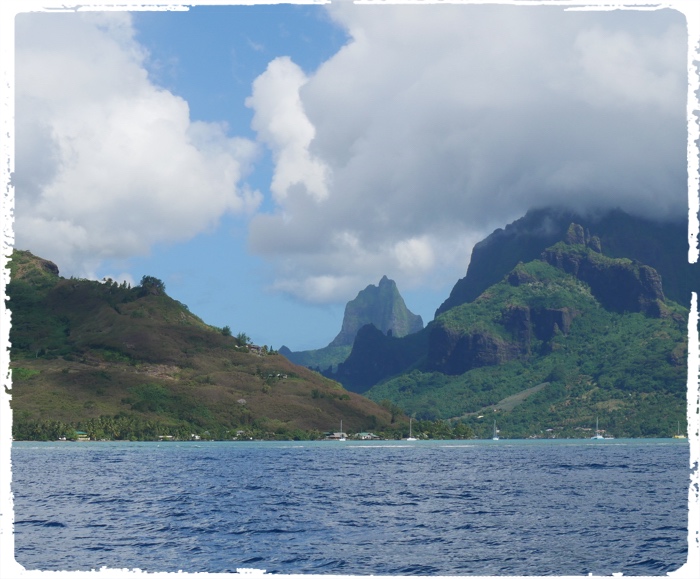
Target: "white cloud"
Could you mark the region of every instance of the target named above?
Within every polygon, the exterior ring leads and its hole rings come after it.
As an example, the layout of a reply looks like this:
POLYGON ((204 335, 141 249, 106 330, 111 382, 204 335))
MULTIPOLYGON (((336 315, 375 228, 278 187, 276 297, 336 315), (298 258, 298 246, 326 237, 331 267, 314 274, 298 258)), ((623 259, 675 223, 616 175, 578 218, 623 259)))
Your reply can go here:
POLYGON ((344 295, 351 293, 356 294, 362 279, 354 276, 321 275, 315 276, 311 275, 301 279, 280 279, 271 286, 272 291, 279 291, 293 295, 301 299, 307 299, 312 298, 311 301, 322 303, 334 302, 339 294, 344 295))
POLYGON ((431 242, 425 235, 420 238, 413 238, 402 240, 395 244, 394 251, 399 268, 403 271, 416 271, 421 274, 429 273, 435 263, 435 258, 431 242))
POLYGON ((277 286, 310 301, 343 300, 353 296, 340 280, 361 279, 353 291, 386 275, 412 287, 463 276, 473 242, 536 206, 562 203, 581 210, 594 206, 615 207, 660 218, 686 215, 686 36, 682 16, 669 10, 654 12, 566 12, 558 7, 468 6, 364 6, 341 2, 329 6, 330 15, 349 32, 350 42, 312 74, 303 75, 289 59, 277 59, 259 79, 249 105, 255 109, 259 137, 274 151, 277 162, 274 185, 276 212, 254 217, 250 229, 250 247, 277 265, 277 286), (309 164, 322 169, 323 194, 290 194, 292 183, 311 183, 309 164), (291 164, 283 152, 299 149, 298 162, 291 164), (283 115, 289 124, 277 124, 283 115))
POLYGON ((260 139, 270 147, 275 157, 275 170, 271 185, 271 190, 278 202, 283 202, 293 188, 318 200, 327 198, 327 167, 310 153, 308 148, 315 135, 315 129, 306 116, 298 92, 307 80, 302 70, 287 57, 280 57, 269 63, 266 71, 256 79, 253 85, 253 95, 246 100, 246 105, 254 109, 255 113, 252 124, 260 139))
POLYGON ((254 214, 249 224, 249 247, 273 264, 276 276, 272 288, 311 302, 345 301, 386 273, 403 289, 443 283, 448 289, 465 271, 472 246, 480 238, 536 206, 566 203, 579 210, 602 204, 662 218, 686 214, 686 34, 681 16, 670 11, 566 12, 558 7, 449 5, 371 6, 340 2, 329 5, 329 15, 347 31, 351 41, 317 70, 304 72, 287 56, 276 57, 256 80, 248 101, 259 142, 271 151, 275 165, 270 186, 275 208, 260 214, 261 195, 242 184, 259 150, 254 142, 229 136, 226 125, 191 121, 187 101, 155 85, 145 69, 148 56, 136 41, 129 14, 25 14, 17 18, 17 69, 16 244, 60 263, 63 273, 85 275, 97 270, 101 260, 144 254, 156 243, 185 240, 214 227, 225 213, 254 214))
POLYGON ((224 213, 250 213, 260 205, 261 195, 238 185, 258 151, 254 142, 229 136, 224 125, 191 121, 187 101, 151 83, 145 68, 146 54, 135 40, 129 13, 116 12, 105 14, 24 14, 17 17, 16 125, 17 129, 15 245, 57 261, 67 274, 90 275, 103 259, 144 255, 155 243, 185 240, 214 226, 224 213))
POLYGON ((667 64, 678 56, 679 50, 685 50, 686 32, 682 26, 668 26, 659 34, 635 34, 626 30, 606 30, 598 25, 582 31, 577 36, 574 45, 578 53, 581 70, 580 88, 584 97, 599 106, 623 107, 636 106, 653 106, 671 114, 678 103, 679 72, 667 64))

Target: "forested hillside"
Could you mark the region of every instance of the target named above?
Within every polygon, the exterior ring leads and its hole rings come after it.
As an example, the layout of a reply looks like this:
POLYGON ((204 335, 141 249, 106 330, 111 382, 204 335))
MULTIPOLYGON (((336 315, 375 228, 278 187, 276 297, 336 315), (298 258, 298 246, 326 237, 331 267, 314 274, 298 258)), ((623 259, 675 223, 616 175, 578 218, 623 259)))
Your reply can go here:
POLYGON ((267 347, 255 348, 241 331, 235 338, 229 328, 212 328, 188 310, 187 306, 167 296, 163 281, 145 275, 139 286, 60 277, 57 266, 26 251, 15 251, 10 263, 11 281, 7 288, 12 319, 11 343, 13 430, 15 438, 54 438, 74 429, 86 431, 94 438, 153 438, 163 434, 189 439, 191 435, 228 439, 238 436, 302 438, 337 429, 341 419, 349 430, 377 429, 391 424, 391 412, 365 398, 344 390, 339 384, 293 364, 267 347))
POLYGON ((597 416, 615 436, 669 436, 684 428, 686 399, 687 309, 667 297, 660 272, 637 259, 607 256, 602 239, 579 224, 570 224, 557 242, 541 251, 537 259, 517 264, 473 299, 447 309, 419 333, 399 340, 367 327, 360 332, 349 357, 334 376, 346 387, 376 400, 388 399, 417 418, 463 420, 479 434, 487 437, 495 416, 505 436, 583 436, 594 427, 597 416))

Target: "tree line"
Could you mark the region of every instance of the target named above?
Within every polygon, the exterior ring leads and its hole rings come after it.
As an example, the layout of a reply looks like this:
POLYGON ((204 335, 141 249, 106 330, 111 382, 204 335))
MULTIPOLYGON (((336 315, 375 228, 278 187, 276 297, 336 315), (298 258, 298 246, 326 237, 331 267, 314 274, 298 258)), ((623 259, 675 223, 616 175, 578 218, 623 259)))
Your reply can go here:
MULTIPOLYGON (((195 438, 203 440, 323 440, 327 433, 314 429, 307 430, 296 428, 279 427, 269 428, 265 420, 255 421, 250 424, 237 427, 224 425, 203 427, 186 422, 170 423, 128 415, 104 416, 76 422, 66 422, 48 419, 32 420, 16 416, 13 425, 13 439, 17 441, 36 441, 77 440, 79 432, 84 432, 92 440, 135 441, 155 441, 168 436, 175 440, 191 440, 195 438)), ((412 426, 413 435, 418 438, 427 439, 468 439, 474 437, 474 433, 469 426, 461 422, 453 424, 445 420, 415 420, 412 426)), ((377 437, 387 440, 401 440, 409 435, 408 423, 398 422, 384 427, 380 427, 372 431, 377 437)), ((348 431, 348 436, 352 437, 356 433, 348 431)))

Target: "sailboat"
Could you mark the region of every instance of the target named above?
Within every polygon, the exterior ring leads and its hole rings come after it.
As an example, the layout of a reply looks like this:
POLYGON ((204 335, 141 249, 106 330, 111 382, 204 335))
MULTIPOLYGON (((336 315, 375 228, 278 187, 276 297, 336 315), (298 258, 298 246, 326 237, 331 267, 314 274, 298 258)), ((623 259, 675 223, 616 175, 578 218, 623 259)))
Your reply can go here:
POLYGON ((681 434, 680 431, 680 424, 678 420, 677 430, 677 434, 672 437, 675 439, 685 439, 686 437, 686 436, 681 434))
POLYGON ((405 440, 410 441, 417 441, 417 439, 412 436, 412 418, 410 418, 409 421, 409 437, 405 440))
POLYGON ((492 440, 499 440, 498 431, 496 427, 496 422, 494 419, 493 433, 492 440))
POLYGON ((601 434, 599 429, 598 426, 598 416, 596 419, 596 434, 590 438, 593 440, 606 440, 613 439, 615 438, 611 436, 605 437, 601 434))
POLYGON ((345 435, 343 431, 342 420, 340 422, 340 431, 339 435, 340 435, 339 441, 346 441, 346 439, 345 435))
POLYGON ((600 434, 600 432, 598 426, 598 418, 596 418, 596 431, 595 435, 590 438, 593 440, 601 440, 605 438, 600 434))

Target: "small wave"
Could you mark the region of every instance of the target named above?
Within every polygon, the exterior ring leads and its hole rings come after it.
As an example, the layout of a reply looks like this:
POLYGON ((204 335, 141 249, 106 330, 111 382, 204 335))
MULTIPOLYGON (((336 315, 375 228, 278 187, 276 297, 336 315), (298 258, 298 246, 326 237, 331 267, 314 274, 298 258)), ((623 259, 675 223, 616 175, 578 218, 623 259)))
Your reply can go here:
POLYGON ((145 542, 140 542, 134 543, 130 546, 144 548, 160 546, 160 542, 147 541, 143 541, 145 542))
POLYGON ((15 525, 34 525, 44 527, 55 527, 66 528, 65 524, 57 521, 37 520, 22 520, 18 521, 15 521, 15 525))
POLYGON ((273 528, 271 529, 265 529, 250 531, 250 534, 294 534, 303 532, 303 530, 297 529, 287 529, 273 528))
POLYGON ((329 568, 333 569, 342 568, 346 566, 347 562, 343 560, 331 560, 324 562, 318 563, 314 565, 314 569, 325 569, 329 568))
POLYGON ((390 574, 409 575, 424 575, 439 574, 441 570, 436 567, 416 564, 403 567, 393 569, 389 571, 390 574))
POLYGON ((553 464, 548 468, 556 470, 558 469, 563 470, 582 470, 586 469, 601 470, 611 470, 626 469, 631 468, 625 464, 612 464, 614 465, 598 463, 578 464, 560 463, 562 464, 553 464))
POLYGON ((92 499, 87 502, 94 504, 122 504, 131 502, 129 499, 121 497, 115 497, 111 498, 106 498, 92 499))
POLYGON ((672 570, 672 567, 665 561, 661 561, 651 557, 632 564, 628 566, 628 569, 638 570, 645 574, 654 575, 658 575, 666 571, 672 570))
POLYGON ((112 463, 123 463, 124 459, 118 456, 109 456, 102 454, 98 454, 90 456, 89 462, 112 463))

